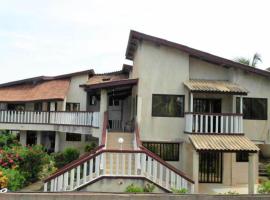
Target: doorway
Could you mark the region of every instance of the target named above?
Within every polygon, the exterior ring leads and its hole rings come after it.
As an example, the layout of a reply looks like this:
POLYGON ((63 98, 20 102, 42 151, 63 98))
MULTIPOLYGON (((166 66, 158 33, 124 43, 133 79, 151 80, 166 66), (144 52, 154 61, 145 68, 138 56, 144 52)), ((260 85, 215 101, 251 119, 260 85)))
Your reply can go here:
POLYGON ((222 102, 221 99, 210 99, 198 98, 194 98, 193 108, 194 112, 201 113, 221 113, 222 109, 221 104, 222 106, 222 102))

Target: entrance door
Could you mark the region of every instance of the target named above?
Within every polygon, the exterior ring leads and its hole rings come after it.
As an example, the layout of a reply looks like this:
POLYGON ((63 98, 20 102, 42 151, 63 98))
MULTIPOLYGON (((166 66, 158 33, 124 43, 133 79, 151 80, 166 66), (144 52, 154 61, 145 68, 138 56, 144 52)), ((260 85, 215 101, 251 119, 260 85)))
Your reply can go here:
POLYGON ((109 126, 110 130, 119 131, 123 130, 122 129, 122 100, 118 98, 111 96, 109 96, 109 103, 108 110, 109 118, 108 123, 109 121, 109 126))
POLYGON ((221 113, 221 99, 210 99, 196 98, 194 99, 193 108, 194 112, 203 113, 221 113))
POLYGON ((26 144, 32 146, 32 145, 36 145, 37 143, 37 133, 34 131, 27 131, 27 133, 26 144))
POLYGON ((220 152, 201 152, 199 155, 199 182, 202 183, 222 183, 223 181, 223 175, 222 177, 223 169, 223 154, 220 152))

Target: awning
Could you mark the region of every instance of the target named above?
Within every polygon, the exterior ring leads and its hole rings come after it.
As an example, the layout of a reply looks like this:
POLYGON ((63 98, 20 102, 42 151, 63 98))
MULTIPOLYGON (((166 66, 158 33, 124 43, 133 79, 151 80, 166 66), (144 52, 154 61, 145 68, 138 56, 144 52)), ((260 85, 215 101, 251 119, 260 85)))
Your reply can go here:
POLYGON ((248 91, 248 90, 238 84, 227 81, 222 81, 204 80, 188 80, 190 81, 185 81, 184 84, 191 92, 210 93, 227 93, 232 94, 247 95, 248 91))
POLYGON ((99 89, 110 88, 124 86, 129 86, 136 85, 138 83, 138 79, 122 79, 124 80, 108 81, 107 81, 100 83, 88 85, 81 85, 81 87, 84 87, 86 91, 95 89, 99 89))
POLYGON ((193 134, 188 136, 194 148, 198 151, 212 151, 233 152, 237 152, 242 151, 251 152, 255 152, 259 151, 259 148, 251 141, 245 136, 243 135, 221 135, 193 134))
POLYGON ((29 102, 33 101, 50 100, 64 100, 67 94, 70 82, 70 79, 60 79, 58 80, 54 80, 44 81, 39 83, 33 84, 22 84, 0 88, 0 102, 29 102))

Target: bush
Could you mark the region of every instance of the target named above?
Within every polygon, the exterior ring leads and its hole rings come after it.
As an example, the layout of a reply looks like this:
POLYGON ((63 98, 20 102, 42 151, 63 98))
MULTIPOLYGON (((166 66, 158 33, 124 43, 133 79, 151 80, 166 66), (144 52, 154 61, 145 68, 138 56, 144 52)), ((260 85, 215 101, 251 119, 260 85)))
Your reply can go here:
POLYGON ((86 145, 84 149, 85 152, 90 152, 97 147, 97 146, 96 142, 91 142, 91 143, 86 145))
POLYGON ((189 191, 185 188, 171 188, 172 192, 176 194, 187 194, 188 192, 189 191))
POLYGON ((270 178, 270 165, 269 163, 266 167, 266 171, 269 178, 270 178))
POLYGON ((2 171, 3 175, 6 176, 7 180, 7 188, 12 191, 15 191, 24 187, 26 179, 25 178, 18 170, 14 169, 10 169, 0 168, 0 171, 2 171))
POLYGON ((270 180, 264 182, 258 186, 258 193, 263 194, 270 194, 270 180))
POLYGON ((144 191, 142 187, 134 185, 135 184, 132 184, 128 186, 127 187, 125 191, 125 192, 130 193, 143 193, 144 191))
POLYGON ((144 192, 148 193, 152 193, 154 191, 155 187, 153 184, 146 184, 143 189, 144 192))
POLYGON ((5 175, 4 176, 2 171, 0 171, 0 172, 0 190, 2 188, 6 188, 8 185, 8 179, 5 175))
POLYGON ((44 166, 45 165, 49 163, 51 158, 50 157, 43 149, 42 146, 36 145, 37 146, 29 147, 24 147, 20 149, 19 155, 21 156, 22 160, 19 164, 19 169, 25 177, 26 178, 28 182, 33 182, 38 180, 39 174, 42 170, 44 166))
POLYGON ((11 132, 9 131, 3 130, 1 131, 0 132, 0 146, 1 148, 6 147, 10 147, 14 145, 18 145, 19 143, 15 135, 11 134, 11 132))
POLYGON ((80 154, 78 150, 74 148, 68 148, 66 149, 62 152, 54 153, 53 155, 55 162, 55 166, 58 168, 60 168, 73 161, 74 160, 78 159, 80 154))

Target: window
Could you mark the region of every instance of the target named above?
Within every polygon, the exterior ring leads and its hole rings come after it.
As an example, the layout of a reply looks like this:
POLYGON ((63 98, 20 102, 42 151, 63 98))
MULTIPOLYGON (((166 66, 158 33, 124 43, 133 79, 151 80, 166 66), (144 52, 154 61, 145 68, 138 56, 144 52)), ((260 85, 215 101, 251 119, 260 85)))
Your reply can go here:
POLYGON ((34 103, 34 111, 42 111, 42 102, 36 102, 38 103, 34 103))
POLYGON ((152 152, 156 154, 164 160, 167 161, 179 161, 179 143, 168 143, 150 142, 143 142, 143 146, 145 147, 152 152))
POLYGON ((81 141, 81 134, 71 133, 66 133, 66 141, 81 141))
POLYGON ((152 116, 161 117, 183 117, 184 115, 184 95, 167 95, 153 94, 152 97, 152 116))
POLYGON ((25 104, 8 104, 7 106, 8 110, 9 110, 24 111, 25 109, 25 104))
POLYGON ((236 162, 248 162, 249 160, 248 155, 249 157, 248 152, 237 152, 236 155, 236 162))
POLYGON ((98 100, 96 96, 91 95, 90 97, 89 95, 89 105, 96 105, 97 101, 98 100))
POLYGON ((66 103, 66 111, 79 111, 80 109, 80 104, 78 103, 66 103))
MULTIPOLYGON (((267 99, 265 98, 243 98, 243 117, 244 119, 263 120, 267 120, 267 110, 268 112, 267 99)), ((236 109, 237 113, 240 113, 240 100, 239 96, 236 100, 236 109)))
POLYGON ((119 106, 120 104, 120 100, 118 99, 112 98, 114 97, 109 97, 109 106, 119 106))

